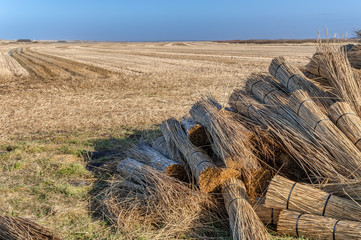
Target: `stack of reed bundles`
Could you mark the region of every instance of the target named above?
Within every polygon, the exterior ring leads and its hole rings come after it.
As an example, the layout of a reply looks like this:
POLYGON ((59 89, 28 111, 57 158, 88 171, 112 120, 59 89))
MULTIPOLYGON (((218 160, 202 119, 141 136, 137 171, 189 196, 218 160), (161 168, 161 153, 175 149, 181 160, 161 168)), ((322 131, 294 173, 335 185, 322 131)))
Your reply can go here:
POLYGON ((152 143, 152 147, 160 153, 167 158, 171 158, 168 152, 168 148, 167 143, 164 136, 160 136, 160 137, 155 138, 153 142, 152 143))
POLYGON ((181 124, 188 137, 191 143, 197 147, 205 147, 210 146, 210 144, 206 131, 204 127, 193 120, 193 118, 189 117, 185 117, 185 118, 181 120, 181 124))
POLYGON ((337 182, 342 180, 349 175, 349 171, 343 175, 338 172, 338 169, 343 169, 333 158, 333 157, 319 142, 311 133, 306 134, 307 130, 303 128, 299 128, 294 123, 293 119, 287 118, 283 115, 268 108, 253 99, 246 93, 240 90, 236 90, 230 95, 229 104, 244 116, 259 122, 274 136, 274 142, 279 143, 279 147, 290 156, 298 163, 300 169, 310 173, 315 178, 320 181, 330 178, 337 182))
POLYGON ((156 169, 169 175, 169 176, 173 176, 180 179, 184 179, 186 173, 184 167, 180 164, 176 162, 165 157, 150 146, 144 142, 141 142, 138 146, 134 146, 134 147, 127 151, 127 155, 131 158, 135 159, 156 169))
POLYGON ((279 217, 279 215, 282 210, 282 209, 269 208, 265 206, 265 199, 263 198, 257 198, 254 204, 253 203, 253 208, 257 215, 263 223, 267 226, 272 225, 272 226, 277 224, 279 217))
POLYGON ((349 173, 350 177, 356 178, 361 177, 361 152, 356 147, 336 126, 321 110, 310 97, 307 93, 301 90, 296 90, 291 96, 289 100, 289 105, 294 112, 304 120, 304 122, 308 124, 309 128, 318 133, 321 139, 321 144, 334 156, 336 160, 344 169, 338 169, 339 172, 345 174, 345 171, 349 173))
POLYGON ((266 195, 265 206, 269 208, 287 209, 305 213, 309 213, 322 216, 331 217, 338 219, 343 219, 355 221, 361 221, 361 206, 353 201, 348 199, 339 197, 306 184, 294 182, 283 177, 276 175, 272 180, 270 184, 266 195))
POLYGON ((318 51, 313 57, 307 67, 308 70, 323 77, 327 79, 330 86, 332 92, 337 98, 342 100, 350 104, 354 111, 361 117, 361 91, 360 86, 356 78, 359 77, 355 71, 354 72, 351 66, 344 51, 334 46, 323 44, 318 45, 318 51))
POLYGON ((162 128, 166 129, 169 134, 171 139, 176 145, 186 160, 188 164, 192 174, 202 192, 211 192, 221 186, 221 184, 230 178, 239 176, 239 171, 231 168, 219 168, 213 163, 211 158, 200 148, 193 145, 189 140, 186 134, 182 128, 179 122, 175 119, 172 118, 162 122, 163 127, 162 128))
POLYGON ((356 114, 348 103, 344 102, 338 102, 334 104, 328 109, 329 114, 331 118, 335 124, 351 141, 360 151, 361 149, 361 121, 360 117, 356 115, 356 114))
POLYGON ((0 216, 0 239, 5 240, 61 240, 61 238, 55 235, 52 231, 29 220, 24 218, 18 217, 4 216, 0 216))
POLYGON ((213 150, 223 161, 226 166, 240 170, 245 177, 251 179, 253 172, 261 169, 260 163, 254 153, 254 147, 251 141, 252 133, 246 128, 238 122, 224 109, 220 109, 218 104, 212 99, 208 98, 209 99, 204 99, 194 104, 190 110, 190 113, 194 120, 200 123, 206 128, 211 140, 213 150))
POLYGON ((334 218, 326 217, 310 214, 306 214, 294 211, 287 210, 283 210, 280 215, 277 227, 277 231, 281 234, 289 235, 296 237, 303 237, 313 239, 327 240, 334 239, 343 239, 348 240, 355 239, 360 239, 361 233, 361 222, 356 221, 342 220, 338 220, 334 218))
POLYGON ((227 212, 229 216, 230 228, 232 232, 233 239, 257 239, 261 240, 265 239, 269 239, 269 236, 264 225, 259 218, 253 209, 248 200, 246 189, 244 183, 240 180, 234 178, 230 178, 223 184, 222 191, 223 196, 227 212))
POLYGON ((286 59, 282 57, 278 57, 273 59, 270 65, 269 70, 272 76, 279 80, 282 85, 289 91, 292 92, 300 89, 307 92, 315 101, 326 109, 334 103, 332 94, 326 92, 321 89, 317 86, 311 80, 304 76, 304 74, 296 67, 290 64, 286 63, 286 59))

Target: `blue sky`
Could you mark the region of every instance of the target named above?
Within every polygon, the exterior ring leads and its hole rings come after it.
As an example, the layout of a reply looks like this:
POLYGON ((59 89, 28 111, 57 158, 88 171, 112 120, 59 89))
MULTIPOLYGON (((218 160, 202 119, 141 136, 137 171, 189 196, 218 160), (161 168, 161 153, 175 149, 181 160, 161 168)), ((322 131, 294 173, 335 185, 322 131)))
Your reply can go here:
POLYGON ((151 41, 174 40, 219 40, 242 39, 292 39, 315 38, 318 31, 324 32, 326 27, 331 36, 335 33, 352 36, 354 29, 361 29, 361 1, 311 0, 267 0, 239 1, 231 0, 112 0, 95 1, 91 0, 46 0, 0 0, 0 39, 16 39, 20 38, 43 39, 69 39, 107 41, 151 41))

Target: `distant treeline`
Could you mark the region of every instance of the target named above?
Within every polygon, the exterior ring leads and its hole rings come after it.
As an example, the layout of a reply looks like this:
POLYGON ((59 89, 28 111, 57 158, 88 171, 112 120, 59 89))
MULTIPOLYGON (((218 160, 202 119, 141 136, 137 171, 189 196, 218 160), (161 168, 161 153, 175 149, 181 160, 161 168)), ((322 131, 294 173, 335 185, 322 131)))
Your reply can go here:
MULTIPOLYGON (((315 39, 279 39, 275 40, 265 39, 252 39, 248 40, 233 40, 219 41, 215 41, 213 42, 222 43, 228 43, 247 44, 292 44, 311 43, 315 43, 319 40, 315 39)), ((355 38, 351 38, 349 39, 321 39, 323 40, 331 42, 344 42, 342 41, 349 42, 357 42, 360 40, 355 38)))

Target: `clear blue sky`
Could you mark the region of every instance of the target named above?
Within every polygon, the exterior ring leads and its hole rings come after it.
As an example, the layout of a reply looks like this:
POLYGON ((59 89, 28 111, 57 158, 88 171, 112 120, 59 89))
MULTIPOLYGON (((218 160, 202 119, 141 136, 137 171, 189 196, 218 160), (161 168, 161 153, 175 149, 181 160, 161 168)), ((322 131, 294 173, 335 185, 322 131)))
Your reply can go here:
POLYGON ((107 0, 100 1, 86 0, 0 0, 0 39, 16 39, 20 38, 43 39, 70 39, 116 41, 150 41, 173 40, 218 40, 241 39, 291 39, 316 38, 318 29, 323 33, 326 27, 331 36, 335 33, 347 33, 349 37, 353 34, 353 30, 361 28, 361 1, 311 0, 255 0, 251 1, 231 0, 107 0))

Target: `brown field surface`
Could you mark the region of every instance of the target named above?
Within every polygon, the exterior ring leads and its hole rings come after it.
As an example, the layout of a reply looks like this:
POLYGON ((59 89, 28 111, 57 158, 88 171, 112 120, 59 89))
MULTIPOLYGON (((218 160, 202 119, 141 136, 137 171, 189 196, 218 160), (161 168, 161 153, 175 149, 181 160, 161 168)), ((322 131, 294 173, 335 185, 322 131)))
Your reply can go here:
MULTIPOLYGON (((123 149, 142 135, 151 138, 159 134, 159 123, 172 116, 178 118, 186 114, 193 103, 202 96, 211 94, 222 103, 227 103, 227 99, 233 88, 243 86, 244 82, 251 73, 267 71, 272 58, 283 55, 291 62, 299 66, 304 66, 315 51, 315 44, 274 44, 270 45, 203 42, 94 43, 35 43, 27 44, 2 41, 0 45, 0 210, 3 214, 30 218, 38 223, 55 229, 65 239, 122 239, 122 234, 113 231, 94 209, 98 191, 113 177, 114 164, 122 155, 123 149), (95 150, 99 156, 89 159, 84 157, 95 150)), ((229 239, 229 236, 219 237, 216 239, 229 239)))

